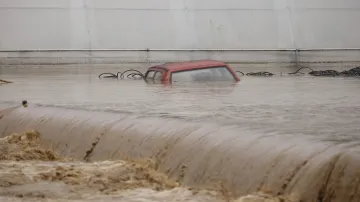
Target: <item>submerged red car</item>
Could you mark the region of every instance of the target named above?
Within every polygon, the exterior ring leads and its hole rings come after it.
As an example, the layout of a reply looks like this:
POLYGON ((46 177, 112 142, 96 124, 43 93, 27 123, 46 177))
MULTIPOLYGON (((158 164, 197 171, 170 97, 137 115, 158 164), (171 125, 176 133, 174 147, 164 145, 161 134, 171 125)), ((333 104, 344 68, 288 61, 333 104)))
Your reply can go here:
POLYGON ((170 83, 183 81, 187 82, 206 81, 229 81, 236 82, 241 81, 233 69, 223 62, 214 60, 200 60, 198 61, 193 61, 174 63, 167 63, 150 67, 144 75, 144 79, 148 81, 151 80, 156 81, 160 81, 166 83, 170 83))

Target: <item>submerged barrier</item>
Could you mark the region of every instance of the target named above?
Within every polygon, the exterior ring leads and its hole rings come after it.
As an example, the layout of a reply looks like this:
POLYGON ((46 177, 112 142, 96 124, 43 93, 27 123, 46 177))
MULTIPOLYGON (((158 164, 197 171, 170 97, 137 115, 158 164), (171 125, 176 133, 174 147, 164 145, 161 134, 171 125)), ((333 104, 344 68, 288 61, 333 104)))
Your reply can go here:
POLYGON ((87 161, 112 160, 126 158, 152 158, 157 162, 158 170, 164 172, 172 178, 180 180, 184 185, 205 186, 214 182, 221 181, 236 197, 261 190, 265 190, 275 195, 296 195, 300 201, 330 201, 343 202, 360 201, 360 161, 358 145, 328 143, 315 141, 306 137, 262 134, 236 126, 223 126, 212 123, 193 123, 172 119, 153 118, 122 114, 30 106, 26 108, 20 107, 8 108, 0 105, 0 135, 4 136, 14 132, 21 132, 34 129, 41 133, 44 146, 53 149, 64 156, 87 161))

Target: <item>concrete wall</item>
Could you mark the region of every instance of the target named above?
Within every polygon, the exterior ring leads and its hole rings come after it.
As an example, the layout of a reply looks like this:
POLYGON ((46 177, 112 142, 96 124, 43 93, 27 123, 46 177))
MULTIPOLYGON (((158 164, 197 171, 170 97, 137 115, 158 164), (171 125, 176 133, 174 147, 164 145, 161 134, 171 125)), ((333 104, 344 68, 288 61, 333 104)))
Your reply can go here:
MULTIPOLYGON (((360 0, 222 0, 82 0, 0 0, 0 51, 4 51, 0 57, 5 58, 38 57, 39 53, 11 53, 7 51, 42 49, 153 49, 308 49, 339 48, 360 48, 360 27, 358 23, 360 16, 360 0)), ((152 60, 161 60, 165 58, 172 60, 194 55, 190 53, 174 53, 170 59, 165 51, 159 54, 144 54, 136 51, 131 53, 121 51, 105 55, 116 58, 121 57, 125 60, 142 57, 152 60)), ((286 54, 270 53, 262 53, 256 57, 263 61, 283 61, 293 60, 293 53, 286 54)), ((222 58, 223 54, 231 56, 232 60, 240 58, 248 58, 249 54, 237 53, 226 53, 202 53, 198 56, 190 56, 197 58, 211 57, 215 54, 222 58)), ((43 53, 40 58, 54 57, 62 58, 63 54, 43 53)), ((353 60, 360 55, 356 52, 346 56, 346 60, 353 60)), ((71 56, 83 58, 81 54, 70 53, 71 56)), ((91 55, 97 57, 105 57, 100 54, 91 55)))

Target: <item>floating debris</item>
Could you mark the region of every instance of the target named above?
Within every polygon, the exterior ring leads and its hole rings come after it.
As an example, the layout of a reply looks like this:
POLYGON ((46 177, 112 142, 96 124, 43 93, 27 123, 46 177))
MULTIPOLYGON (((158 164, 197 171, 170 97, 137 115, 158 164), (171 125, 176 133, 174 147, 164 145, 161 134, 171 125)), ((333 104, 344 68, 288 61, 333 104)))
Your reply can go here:
MULTIPOLYGON (((300 70, 305 69, 309 69, 311 70, 308 74, 312 76, 334 76, 332 77, 338 76, 342 76, 351 77, 360 76, 360 67, 357 67, 352 69, 339 72, 335 70, 325 70, 315 71, 312 69, 308 67, 302 67, 297 70, 297 71, 289 73, 287 74, 290 75, 303 75, 306 73, 300 72, 300 70)), ((144 74, 137 70, 131 69, 130 69, 123 72, 117 72, 116 74, 110 73, 103 73, 98 76, 100 78, 108 78, 121 79, 125 78, 125 73, 130 72, 126 77, 132 79, 142 79, 144 78, 144 74)), ((265 71, 244 73, 240 71, 236 71, 236 73, 239 73, 241 77, 242 76, 255 76, 270 77, 276 75, 276 74, 269 72, 265 71)))
POLYGON ((2 84, 6 84, 13 83, 13 82, 1 79, 0 80, 0 86, 2 84))

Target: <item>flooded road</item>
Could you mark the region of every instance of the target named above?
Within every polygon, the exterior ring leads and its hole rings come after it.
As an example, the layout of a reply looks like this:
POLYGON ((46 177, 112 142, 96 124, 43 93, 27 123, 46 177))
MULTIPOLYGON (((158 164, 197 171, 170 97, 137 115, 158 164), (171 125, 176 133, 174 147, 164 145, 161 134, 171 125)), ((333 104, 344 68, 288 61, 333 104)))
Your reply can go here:
MULTIPOLYGON (((0 103, 20 103, 24 98, 31 104, 39 104, 43 106, 49 106, 132 114, 190 120, 195 121, 214 121, 224 124, 235 124, 266 133, 275 133, 287 135, 310 135, 322 140, 335 141, 358 140, 360 136, 358 136, 360 116, 360 78, 343 78, 300 76, 274 76, 269 78, 259 77, 241 77, 242 81, 234 86, 230 84, 179 84, 171 86, 164 86, 160 84, 148 84, 141 80, 97 79, 98 75, 103 72, 115 72, 134 67, 71 67, 55 68, 57 67, 2 68, 2 78, 16 82, 0 88, 0 103)), ((274 69, 270 70, 275 73, 292 71, 292 69, 274 69)), ((261 69, 251 69, 241 68, 242 71, 261 71, 261 69)), ((142 73, 147 69, 141 68, 142 73)))
MULTIPOLYGON (((144 119, 134 123, 148 123, 150 129, 142 128, 143 133, 149 133, 161 124, 155 121, 150 123, 146 118, 157 118, 203 124, 216 123, 219 127, 199 129, 198 135, 200 139, 212 131, 220 131, 213 140, 217 146, 222 142, 230 148, 250 142, 258 136, 265 140, 253 148, 264 148, 262 152, 269 153, 274 152, 274 160, 282 158, 275 152, 280 151, 296 150, 297 156, 307 158, 312 155, 310 151, 316 153, 329 148, 329 155, 341 151, 357 151, 360 140, 360 78, 344 78, 297 76, 280 76, 279 72, 290 72, 294 69, 279 68, 265 70, 278 74, 272 77, 241 77, 241 81, 236 85, 226 84, 178 84, 171 86, 164 86, 160 84, 148 84, 141 80, 97 79, 98 75, 103 72, 112 72, 123 71, 129 67, 92 66, 92 67, 4 67, 0 71, 0 78, 15 82, 0 86, 0 104, 7 105, 19 104, 25 99, 32 105, 47 107, 111 113, 122 117, 126 115, 144 119), (243 139, 231 136, 228 127, 241 134, 243 139), (288 141, 290 146, 280 144, 268 137, 275 137, 279 142, 288 141), (269 150, 265 149, 265 143, 276 146, 269 150), (300 149, 306 151, 304 155, 299 153, 300 149), (311 147, 307 142, 318 145, 311 147)), ((28 202, 33 197, 30 193, 41 193, 32 200, 37 201, 45 200, 64 201, 70 200, 83 201, 227 201, 215 192, 203 191, 194 195, 192 191, 177 184, 166 188, 155 188, 147 182, 124 191, 119 179, 115 183, 108 180, 110 176, 99 177, 100 184, 114 188, 110 190, 97 187, 93 181, 92 185, 89 176, 105 175, 110 170, 121 171, 129 162, 109 160, 97 153, 94 158, 102 161, 91 162, 75 161, 63 161, 59 159, 44 161, 40 159, 22 159, 18 162, 11 158, 0 161, 2 171, 1 175, 24 181, 20 183, 2 183, 4 188, 0 193, 2 201, 21 201, 24 196, 28 202), (70 173, 60 180, 55 180, 40 178, 45 173, 57 172, 56 169, 70 173), (19 179, 25 175, 26 179, 19 179)), ((244 72, 264 70, 240 68, 244 72)), ((105 139, 99 147, 112 141, 105 139)), ((245 164, 241 168, 245 170, 251 168, 245 164)), ((132 167, 125 171, 131 176, 132 167)), ((247 178, 243 183, 253 184, 247 178)), ((281 168, 281 163, 271 166, 281 168)), ((240 151, 252 152, 251 148, 240 151)), ((268 170, 266 179, 271 178, 268 170)), ((255 182, 261 176, 253 177, 255 182)), ((269 199, 269 201, 276 201, 281 199, 269 199)), ((183 126, 178 124, 179 131, 183 126)), ((255 156, 260 159, 266 157, 255 156)))

